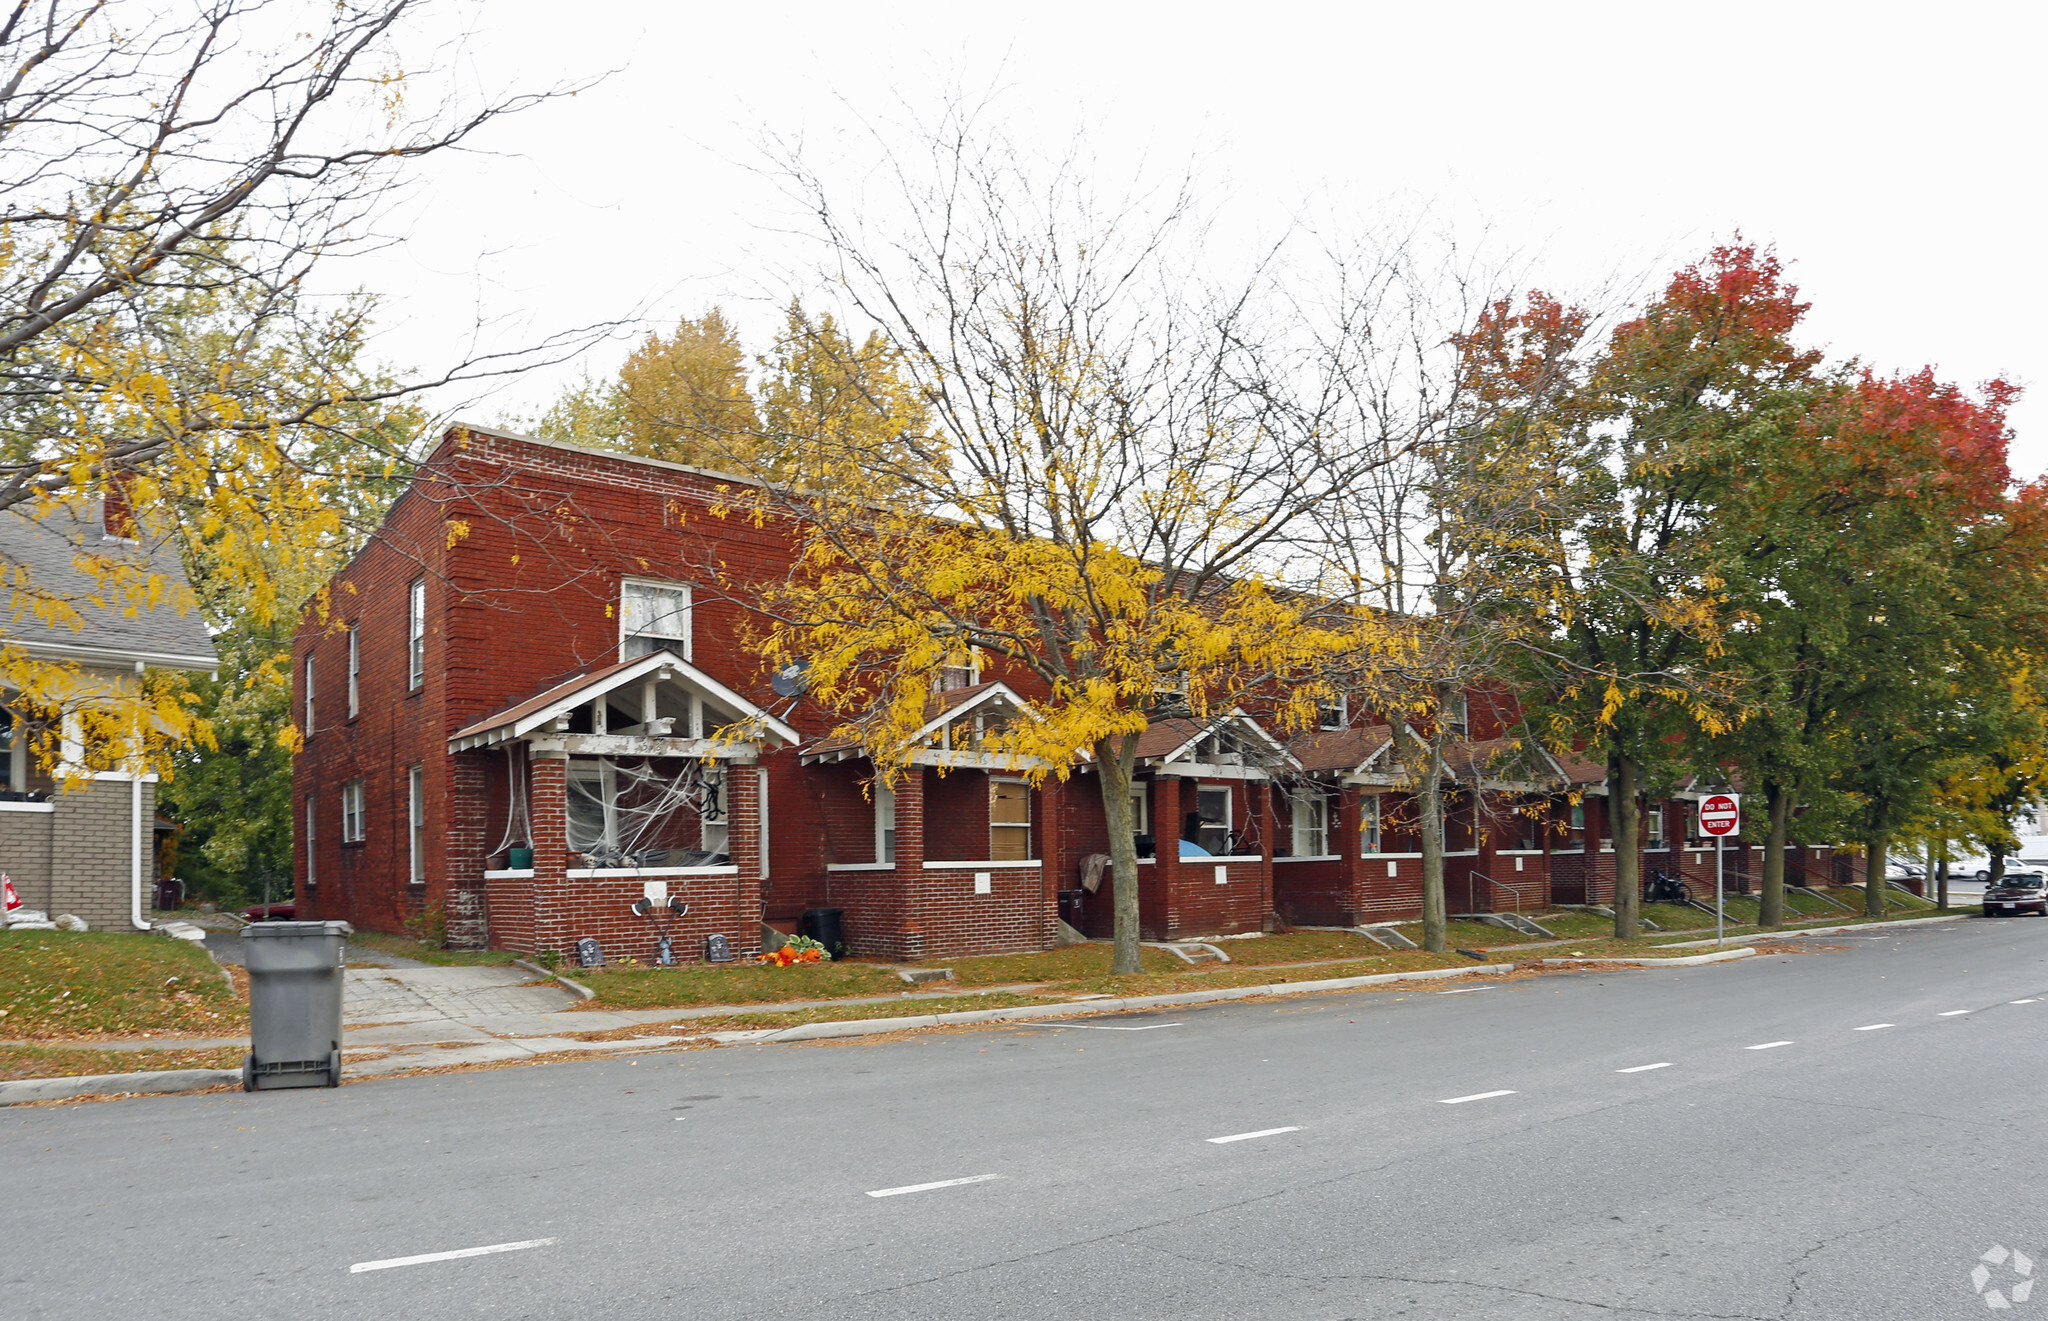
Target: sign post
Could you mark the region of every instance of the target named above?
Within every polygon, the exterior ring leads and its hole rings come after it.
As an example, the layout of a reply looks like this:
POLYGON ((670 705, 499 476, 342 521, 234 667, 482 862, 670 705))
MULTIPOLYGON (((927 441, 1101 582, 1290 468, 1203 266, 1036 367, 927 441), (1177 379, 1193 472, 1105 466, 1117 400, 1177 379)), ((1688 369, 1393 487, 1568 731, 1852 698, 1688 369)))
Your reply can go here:
POLYGON ((1701 830, 1716 838, 1716 889, 1717 947, 1725 943, 1724 845, 1726 836, 1738 832, 1740 823, 1739 795, 1715 794, 1701 799, 1698 810, 1701 830))

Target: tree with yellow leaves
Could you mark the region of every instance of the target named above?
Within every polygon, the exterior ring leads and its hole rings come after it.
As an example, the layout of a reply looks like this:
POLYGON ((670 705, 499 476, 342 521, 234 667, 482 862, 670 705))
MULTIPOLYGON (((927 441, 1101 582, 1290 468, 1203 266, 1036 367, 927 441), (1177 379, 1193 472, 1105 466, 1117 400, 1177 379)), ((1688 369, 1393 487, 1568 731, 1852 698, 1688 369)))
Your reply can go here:
POLYGON ((1111 845, 1117 975, 1140 971, 1136 853, 1130 791, 1139 736, 1161 717, 1210 718, 1244 705, 1288 728, 1308 725, 1335 682, 1397 641, 1314 531, 1314 511, 1350 498, 1387 452, 1359 444, 1338 378, 1355 340, 1331 347, 1289 334, 1299 324, 1264 270, 1239 287, 1199 295, 1176 246, 1195 226, 1185 195, 1156 216, 1097 210, 1069 165, 1039 172, 1002 143, 982 138, 958 108, 929 138, 930 160, 895 162, 902 230, 879 237, 800 156, 784 159, 788 180, 820 223, 837 285, 853 310, 884 331, 929 423, 906 411, 886 445, 865 428, 818 427, 801 464, 808 485, 770 487, 757 496, 801 531, 801 559, 787 580, 761 590, 771 656, 808 661, 811 697, 840 713, 886 778, 908 761, 940 668, 972 652, 1027 691, 1032 713, 988 734, 986 752, 1035 780, 1092 773, 1101 792, 1111 845))
MULTIPOLYGON (((397 52, 419 0, 322 5, 300 0, 214 0, 173 8, 127 0, 51 0, 0 9, 0 425, 0 508, 39 517, 84 512, 117 486, 151 535, 172 537, 258 619, 298 604, 277 566, 303 564, 340 537, 351 512, 336 496, 335 472, 391 476, 405 469, 416 435, 381 407, 434 387, 497 375, 578 352, 591 336, 570 333, 530 351, 480 355, 422 379, 395 381, 360 364, 369 299, 313 300, 305 292, 315 266, 376 237, 371 227, 380 201, 406 163, 456 146, 493 121, 555 93, 416 108, 409 98, 430 75, 406 72, 397 52)), ((175 683, 101 683, 81 699, 79 675, 0 645, 0 680, 23 707, 78 716, 87 736, 83 766, 167 768, 170 749, 199 732, 175 683)), ((135 610, 191 607, 169 598, 167 579, 136 556, 92 555, 79 561, 89 587, 37 580, 21 564, 6 565, 11 619, 75 624, 81 603, 135 610)))

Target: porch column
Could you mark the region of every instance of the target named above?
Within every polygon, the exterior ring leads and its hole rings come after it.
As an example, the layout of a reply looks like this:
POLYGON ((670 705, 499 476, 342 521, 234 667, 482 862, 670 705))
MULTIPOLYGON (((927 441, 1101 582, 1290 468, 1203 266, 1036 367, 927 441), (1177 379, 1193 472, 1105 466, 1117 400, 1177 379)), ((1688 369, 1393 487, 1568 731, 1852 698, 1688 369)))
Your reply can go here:
MULTIPOLYGON (((1261 842, 1260 888, 1260 908, 1261 928, 1269 932, 1273 930, 1275 833, 1278 827, 1274 799, 1274 789, 1270 782, 1247 781, 1247 792, 1255 792, 1259 810, 1259 831, 1261 842)), ((1329 824, 1326 816, 1326 833, 1329 824)))
POLYGON ((1363 847, 1363 791, 1356 786, 1340 786, 1330 799, 1333 805, 1330 846, 1337 855, 1337 888, 1346 924, 1358 924, 1364 911, 1363 896, 1358 891, 1363 847))
MULTIPOLYGON (((1499 863, 1497 841, 1498 830, 1483 787, 1476 785, 1472 791, 1472 814, 1474 845, 1477 852, 1473 864, 1475 870, 1493 882, 1520 887, 1524 884, 1518 875, 1501 875, 1496 869, 1499 863)), ((1485 911, 1496 912, 1503 897, 1495 885, 1489 885, 1484 895, 1485 911)), ((1515 902, 1514 892, 1506 892, 1504 897, 1512 906, 1515 902)), ((1474 893, 1475 907, 1481 895, 1474 893)))
POLYGON ((1141 865, 1138 871, 1141 934, 1148 939, 1165 939, 1171 932, 1174 902, 1180 886, 1180 843, 1184 821, 1182 781, 1174 776, 1155 776, 1152 781, 1151 817, 1155 839, 1155 862, 1148 880, 1141 865))
POLYGON ((1069 809, 1066 794, 1075 787, 1074 782, 1049 776, 1042 783, 1036 795, 1038 813, 1036 854, 1041 861, 1042 903, 1040 948, 1054 948, 1058 943, 1058 893, 1076 874, 1076 862, 1068 855, 1066 825, 1069 809))
MULTIPOLYGON (((534 752, 529 767, 529 813, 534 845, 533 877, 523 885, 515 880, 507 888, 516 910, 506 916, 518 926, 500 932, 503 945, 537 955, 551 949, 569 954, 578 935, 568 929, 572 917, 566 912, 567 873, 571 860, 567 842, 566 753, 534 752)), ((495 912, 492 926, 500 925, 495 912)))
POLYGON ((739 872, 733 879, 733 914, 729 929, 730 950, 738 960, 758 954, 762 913, 762 859, 765 842, 761 830, 761 800, 759 767, 755 764, 734 762, 726 766, 727 854, 739 872))
POLYGON ((925 810, 926 767, 914 765, 904 768, 895 787, 896 853, 895 883, 889 920, 896 930, 896 956, 909 960, 922 958, 925 946, 922 919, 926 905, 923 865, 926 857, 925 810))

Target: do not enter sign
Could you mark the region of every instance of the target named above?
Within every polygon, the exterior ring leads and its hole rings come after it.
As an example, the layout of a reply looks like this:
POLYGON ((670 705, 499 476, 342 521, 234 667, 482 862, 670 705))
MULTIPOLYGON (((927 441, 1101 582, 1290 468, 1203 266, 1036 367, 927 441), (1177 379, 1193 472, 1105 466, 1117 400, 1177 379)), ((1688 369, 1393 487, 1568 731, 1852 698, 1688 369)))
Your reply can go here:
POLYGON ((1700 801, 1699 808, 1699 819, 1702 832, 1712 836, 1723 836, 1735 833, 1739 827, 1739 806, 1737 797, 1732 795, 1711 795, 1700 801))

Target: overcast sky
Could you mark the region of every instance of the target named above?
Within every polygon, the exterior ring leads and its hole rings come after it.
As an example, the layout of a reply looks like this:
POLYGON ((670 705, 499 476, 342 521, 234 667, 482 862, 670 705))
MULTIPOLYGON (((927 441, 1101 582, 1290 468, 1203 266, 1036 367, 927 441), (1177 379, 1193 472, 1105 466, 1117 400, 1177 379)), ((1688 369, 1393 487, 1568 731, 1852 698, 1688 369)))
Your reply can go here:
MULTIPOLYGON (((431 367, 481 314, 527 336, 639 312, 660 323, 723 302, 758 344, 773 326, 777 273, 802 259, 780 229, 789 218, 758 170, 763 134, 798 135, 827 153, 868 119, 935 104, 951 86, 989 89, 1011 135, 1054 150, 1084 130, 1113 174, 1172 174, 1193 162, 1238 235, 1274 232, 1305 211, 1324 217, 1428 213, 1562 292, 1668 271, 1737 231, 1776 247, 1812 304, 1807 340, 1886 371, 1927 365, 1968 384, 2000 374, 2048 394, 2043 253, 2044 8, 2037 4, 1478 3, 1215 6, 1117 3, 680 5, 629 0, 490 0, 461 12, 469 35, 443 58, 470 85, 529 88, 611 72, 597 88, 506 122, 482 141, 496 153, 435 166, 389 225, 405 242, 347 266, 347 280, 388 294, 386 355, 431 367)), ((2015 467, 2028 476, 2048 466, 2048 397, 2027 399, 2016 413, 2015 467)), ((481 419, 542 404, 561 381, 540 376, 467 410, 481 419)), ((616 366, 623 344, 592 358, 598 372, 616 366)))

